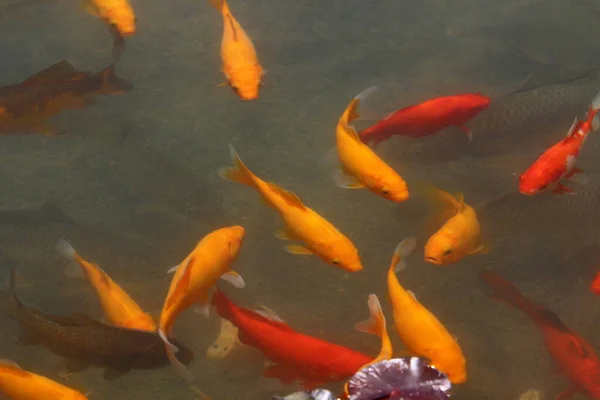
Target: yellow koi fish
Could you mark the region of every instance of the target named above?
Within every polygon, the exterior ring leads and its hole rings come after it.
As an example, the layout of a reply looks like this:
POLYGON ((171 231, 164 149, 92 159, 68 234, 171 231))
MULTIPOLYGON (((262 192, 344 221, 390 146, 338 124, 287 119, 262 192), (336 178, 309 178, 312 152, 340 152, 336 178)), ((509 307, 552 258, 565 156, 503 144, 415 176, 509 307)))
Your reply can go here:
POLYGON ((406 266, 404 259, 415 249, 416 238, 407 238, 398 245, 394 253, 388 272, 387 280, 389 299, 393 309, 393 317, 398 335, 408 349, 417 355, 429 359, 432 365, 446 374, 453 383, 457 384, 465 382, 467 378, 466 362, 461 349, 455 338, 450 334, 439 320, 417 300, 413 293, 404 289, 399 283, 395 273, 406 266))
POLYGON ((99 299, 106 318, 107 322, 113 325, 131 329, 151 331, 156 331, 157 327, 151 316, 143 311, 139 305, 96 264, 91 263, 83 258, 67 241, 61 240, 57 246, 58 251, 69 259, 75 261, 81 268, 77 268, 73 270, 68 270, 66 275, 75 276, 82 276, 82 271, 94 289, 99 299))
POLYGON ((22 370, 18 365, 9 360, 0 359, 0 394, 7 395, 10 399, 17 400, 86 400, 87 398, 84 394, 45 377, 22 370))
POLYGON ((91 14, 99 17, 106 22, 109 26, 114 27, 121 36, 130 36, 136 33, 136 18, 133 10, 128 0, 88 0, 86 3, 86 10, 91 14))
POLYGON ((231 145, 230 150, 234 166, 221 168, 218 173, 222 178, 250 186, 260 193, 264 200, 279 212, 285 224, 285 229, 276 233, 277 237, 284 240, 302 241, 306 246, 286 244, 286 250, 293 254, 314 254, 329 263, 350 272, 361 270, 362 266, 358 251, 350 240, 340 232, 330 223, 313 210, 305 206, 295 193, 286 190, 273 183, 267 182, 254 175, 243 163, 231 145))
POLYGON ((169 357, 178 373, 188 380, 192 380, 184 366, 173 356, 178 350, 169 340, 176 316, 194 304, 196 311, 206 316, 209 316, 210 292, 220 277, 238 288, 243 288, 245 284, 241 276, 230 268, 237 257, 241 247, 245 232, 244 228, 240 226, 231 226, 213 231, 200 240, 190 254, 178 265, 170 269, 169 273, 174 273, 161 314, 159 326, 159 335, 165 343, 169 357))
POLYGON ((378 195, 392 201, 401 202, 410 198, 406 183, 401 176, 389 166, 368 146, 362 142, 355 129, 350 123, 359 117, 357 109, 362 97, 372 89, 367 89, 352 100, 339 120, 336 129, 337 152, 341 163, 341 169, 337 170, 334 179, 338 186, 351 189, 366 188, 378 195))
POLYGON ((448 206, 451 217, 431 236, 425 246, 425 252, 424 259, 428 262, 439 265, 445 265, 457 262, 469 255, 489 252, 489 246, 482 242, 480 225, 475 210, 469 205, 464 202, 464 196, 460 193, 455 196, 428 185, 425 189, 428 196, 440 200, 448 206))
POLYGON ((258 98, 260 86, 262 85, 262 79, 264 72, 259 62, 254 46, 252 42, 236 19, 232 15, 226 0, 209 0, 217 10, 221 12, 223 19, 224 27, 221 45, 222 70, 226 78, 229 85, 242 100, 253 100, 258 98))

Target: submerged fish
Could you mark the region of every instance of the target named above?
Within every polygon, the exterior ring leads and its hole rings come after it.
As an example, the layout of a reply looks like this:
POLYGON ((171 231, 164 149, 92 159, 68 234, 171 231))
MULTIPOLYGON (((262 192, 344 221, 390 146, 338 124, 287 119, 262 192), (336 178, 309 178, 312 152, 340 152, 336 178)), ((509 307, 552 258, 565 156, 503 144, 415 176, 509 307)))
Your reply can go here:
MULTIPOLYGON (((40 344, 54 353, 67 359, 67 368, 75 372, 91 365, 107 368, 103 377, 108 380, 116 379, 133 369, 152 369, 164 367, 170 363, 162 341, 157 333, 110 326, 84 315, 74 314, 68 317, 55 317, 24 306, 14 292, 14 267, 11 271, 11 316, 19 323, 21 330, 19 344, 27 346, 40 344)), ((189 364, 193 358, 193 352, 180 343, 176 342, 179 349, 178 357, 182 363, 189 364)))
POLYGON ((59 133, 48 120, 52 117, 67 109, 79 109, 94 103, 94 95, 118 95, 126 93, 132 90, 132 84, 117 77, 112 65, 94 75, 78 71, 68 61, 62 61, 37 73, 21 83, 8 86, 0 87, 0 134, 19 134, 38 133, 46 135, 55 135, 59 133))
POLYGON ((492 270, 485 270, 480 273, 481 280, 490 287, 498 298, 525 313, 538 328, 543 335, 547 349, 550 354, 570 381, 570 387, 560 394, 557 399, 566 399, 578 392, 586 393, 595 399, 600 399, 600 360, 590 345, 581 337, 565 325, 555 313, 533 302, 527 298, 511 283, 492 270))
POLYGON ((110 26, 115 28, 121 37, 134 35, 136 31, 136 17, 132 8, 128 0, 86 0, 86 10, 91 14, 100 18, 110 26))
POLYGON ((87 398, 84 394, 45 377, 21 369, 18 365, 11 361, 4 359, 0 359, 0 394, 4 394, 15 400, 37 400, 41 399, 48 400, 86 400, 87 398))
POLYGON ((214 7, 221 12, 223 19, 223 35, 221 45, 222 70, 225 75, 227 82, 241 100, 253 100, 258 98, 264 72, 259 62, 254 46, 252 42, 237 20, 233 16, 226 0, 209 0, 214 7))

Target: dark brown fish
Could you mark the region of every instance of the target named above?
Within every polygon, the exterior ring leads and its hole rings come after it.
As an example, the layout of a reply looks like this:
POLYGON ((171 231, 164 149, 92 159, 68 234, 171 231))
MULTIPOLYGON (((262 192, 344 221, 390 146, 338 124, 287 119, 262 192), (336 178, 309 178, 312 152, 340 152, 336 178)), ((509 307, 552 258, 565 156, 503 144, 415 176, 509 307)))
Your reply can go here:
POLYGON ((118 95, 126 93, 132 90, 132 85, 128 82, 118 78, 112 65, 94 75, 78 71, 68 61, 62 61, 37 73, 21 83, 0 88, 0 134, 17 134, 40 133, 46 135, 55 135, 59 132, 47 121, 52 117, 67 109, 79 109, 94 103, 94 95, 118 95))
MULTIPOLYGON (((90 365, 107 368, 103 377, 108 380, 116 379, 133 369, 156 369, 170 364, 162 341, 157 334, 151 332, 121 328, 107 325, 85 315, 75 314, 68 317, 58 317, 49 315, 37 310, 25 307, 19 300, 14 292, 15 269, 11 268, 10 292, 11 316, 19 323, 21 330, 19 345, 41 345, 54 353, 67 359, 67 366, 73 373, 90 365)), ((187 366, 195 356, 192 351, 180 343, 176 343, 180 350, 177 354, 178 359, 187 366)))

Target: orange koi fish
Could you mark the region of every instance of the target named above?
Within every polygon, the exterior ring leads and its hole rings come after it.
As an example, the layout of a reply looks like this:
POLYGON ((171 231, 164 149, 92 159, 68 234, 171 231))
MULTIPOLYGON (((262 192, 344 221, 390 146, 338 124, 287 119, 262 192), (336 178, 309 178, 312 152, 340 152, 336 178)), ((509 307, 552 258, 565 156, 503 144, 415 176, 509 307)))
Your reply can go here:
POLYGON ((598 93, 589 106, 586 121, 580 121, 576 118, 565 138, 551 147, 538 158, 519 178, 519 190, 522 194, 531 196, 550 188, 556 194, 574 192, 563 184, 563 180, 572 180, 584 184, 590 180, 584 175, 574 176, 574 174, 582 174, 582 170, 576 167, 576 163, 581 147, 590 133, 597 130, 600 126, 600 121, 597 115, 600 110, 600 93, 598 93))
POLYGON ((156 324, 150 315, 144 312, 134 300, 100 268, 97 264, 91 263, 83 258, 67 241, 61 240, 57 246, 58 251, 66 257, 76 262, 81 268, 76 267, 76 269, 67 271, 67 275, 74 276, 81 276, 82 271, 90 283, 94 288, 99 299, 107 321, 112 325, 132 329, 151 331, 157 331, 156 324))
POLYGON ((38 133, 46 135, 57 135, 59 131, 50 124, 49 119, 67 109, 79 109, 94 104, 94 95, 118 95, 126 93, 132 90, 131 84, 118 78, 111 66, 94 75, 77 71, 68 61, 62 61, 34 75, 21 83, 0 88, 0 134, 19 134, 38 133))
POLYGON ((348 106, 337 124, 336 132, 337 150, 342 166, 337 172, 334 178, 338 186, 346 188, 367 188, 377 195, 396 202, 401 202, 410 198, 406 182, 371 149, 361 141, 354 127, 348 124, 353 120, 359 118, 357 108, 361 100, 373 88, 369 88, 354 98, 348 106))
POLYGON ((221 168, 218 173, 222 178, 247 185, 259 192, 265 201, 279 212, 285 224, 285 229, 275 233, 276 237, 285 240, 301 241, 306 245, 286 245, 286 249, 289 253, 306 255, 313 254, 330 264, 334 265, 350 272, 361 270, 362 266, 358 252, 353 243, 330 223, 313 210, 305 206, 295 193, 286 190, 273 183, 267 182, 254 175, 243 163, 231 144, 230 150, 234 166, 221 168))
POLYGON ((86 10, 91 14, 100 18, 110 26, 115 28, 116 30, 122 37, 134 35, 136 32, 136 18, 133 10, 128 0, 89 0, 86 4, 86 10))
POLYGON ((0 394, 6 394, 10 399, 17 400, 86 400, 87 398, 84 394, 45 377, 22 370, 18 365, 9 360, 4 359, 0 359, 0 394))
POLYGON ((413 293, 404 289, 400 284, 395 273, 406 267, 405 259, 416 246, 416 238, 407 238, 398 245, 395 251, 388 271, 387 280, 389 299, 393 309, 393 317, 398 335, 408 349, 418 355, 429 359, 434 367, 447 374, 452 383, 456 384, 465 382, 467 378, 466 362, 461 349, 454 336, 450 334, 441 322, 426 308, 417 300, 413 293))
POLYGON ((178 373, 188 380, 193 380, 183 366, 172 356, 179 350, 169 340, 173 325, 177 316, 189 307, 196 304, 196 311, 208 317, 210 302, 209 295, 217 280, 221 278, 242 289, 245 285, 241 276, 230 268, 237 257, 246 231, 240 226, 233 226, 215 230, 200 240, 190 254, 178 265, 170 269, 169 273, 174 273, 168 293, 162 309, 158 331, 161 338, 165 343, 169 357, 178 373))
POLYGON ((262 85, 262 78, 265 73, 260 64, 254 46, 252 42, 236 19, 232 15, 226 0, 209 0, 216 9, 220 11, 223 17, 224 28, 221 48, 222 70, 227 80, 227 83, 242 100, 253 100, 258 98, 260 86, 262 85))
POLYGON ((464 202, 464 196, 460 193, 455 196, 434 187, 428 186, 424 188, 426 195, 441 201, 450 206, 447 211, 452 212, 451 216, 429 239, 425 246, 425 261, 439 265, 446 265, 459 261, 468 255, 477 254, 484 254, 490 251, 489 246, 482 241, 480 225, 475 210, 469 205, 464 202))

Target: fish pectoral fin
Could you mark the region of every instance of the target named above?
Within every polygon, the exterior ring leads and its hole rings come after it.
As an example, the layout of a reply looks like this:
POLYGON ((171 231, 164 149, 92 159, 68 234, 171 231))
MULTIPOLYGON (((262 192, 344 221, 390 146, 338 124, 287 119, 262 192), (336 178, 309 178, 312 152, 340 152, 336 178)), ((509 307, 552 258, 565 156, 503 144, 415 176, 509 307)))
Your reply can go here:
POLYGON ((222 87, 229 86, 229 83, 227 82, 223 82, 219 84, 218 83, 217 87, 222 87))
POLYGON ((462 131, 467 135, 468 141, 470 144, 473 140, 473 135, 471 130, 465 125, 460 125, 462 126, 459 126, 462 131))
POLYGON ((285 249, 288 253, 300 255, 313 255, 314 253, 313 251, 301 245, 300 245, 289 244, 285 246, 285 249))
POLYGON ((207 318, 210 317, 210 305, 205 303, 198 303, 193 306, 193 311, 207 318))
POLYGON ((30 331, 22 329, 19 333, 17 341, 17 345, 23 347, 33 347, 38 345, 39 343, 37 339, 35 337, 30 331))
POLYGON ((291 241, 299 239, 298 238, 295 234, 285 227, 283 228, 278 230, 274 232, 274 236, 279 239, 282 240, 287 240, 291 241))
POLYGON ((485 243, 481 243, 474 249, 470 252, 468 253, 472 255, 477 254, 487 254, 491 251, 491 247, 489 244, 485 243))
POLYGON ((125 375, 129 372, 129 369, 125 369, 107 368, 105 371, 103 376, 105 380, 109 381, 113 381, 118 379, 125 375))
POLYGON ((92 15, 97 16, 95 17, 100 17, 100 15, 97 10, 93 5, 91 2, 86 0, 83 4, 82 7, 85 11, 92 15))
POLYGON ((222 279, 228 282, 237 288, 243 288, 245 287, 245 283, 243 279, 240 274, 239 274, 235 271, 231 270, 221 275, 221 279, 222 279))
POLYGON ((590 179, 588 175, 583 172, 584 171, 578 168, 576 166, 571 173, 569 177, 569 180, 574 182, 580 185, 585 185, 589 183, 590 179))
POLYGON ((574 195, 578 194, 571 189, 564 185, 560 183, 558 183, 556 187, 553 191, 553 193, 557 194, 561 194, 565 193, 570 195, 574 195))
POLYGON ((285 324, 285 321, 280 317, 279 317, 277 313, 271 309, 263 305, 260 310, 254 309, 253 311, 262 316, 270 320, 271 321, 277 322, 285 324))
POLYGON ((364 184, 359 181, 353 176, 346 173, 343 169, 338 168, 332 171, 332 178, 336 185, 341 188, 352 189, 361 189, 365 188, 364 184))

